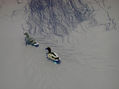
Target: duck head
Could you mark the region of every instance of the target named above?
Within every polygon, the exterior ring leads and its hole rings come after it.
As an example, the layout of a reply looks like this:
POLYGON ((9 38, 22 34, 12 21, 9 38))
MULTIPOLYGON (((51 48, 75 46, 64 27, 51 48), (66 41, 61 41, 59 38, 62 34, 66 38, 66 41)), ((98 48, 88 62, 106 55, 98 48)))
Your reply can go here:
POLYGON ((47 53, 51 53, 51 49, 52 48, 48 47, 45 49, 49 52, 47 53))
POLYGON ((29 38, 29 34, 26 32, 23 34, 28 38, 29 38))

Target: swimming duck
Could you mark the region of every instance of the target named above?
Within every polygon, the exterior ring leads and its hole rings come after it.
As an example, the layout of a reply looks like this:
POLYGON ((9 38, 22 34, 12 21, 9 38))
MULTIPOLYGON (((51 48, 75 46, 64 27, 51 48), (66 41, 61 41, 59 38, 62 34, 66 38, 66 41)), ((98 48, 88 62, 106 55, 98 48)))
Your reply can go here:
POLYGON ((29 36, 30 35, 26 32, 23 34, 26 36, 25 39, 26 45, 33 45, 31 46, 39 47, 39 44, 36 40, 29 36))
POLYGON ((48 47, 46 48, 47 52, 47 58, 52 61, 58 63, 56 64, 60 64, 60 62, 61 62, 59 57, 57 53, 53 52, 52 52, 50 47, 48 47))

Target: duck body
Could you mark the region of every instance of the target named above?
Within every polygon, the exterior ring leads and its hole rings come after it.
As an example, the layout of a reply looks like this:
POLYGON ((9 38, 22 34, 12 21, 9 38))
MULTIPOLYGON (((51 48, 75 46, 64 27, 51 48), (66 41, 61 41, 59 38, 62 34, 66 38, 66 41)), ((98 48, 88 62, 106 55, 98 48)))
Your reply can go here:
POLYGON ((39 44, 36 40, 31 37, 30 37, 28 33, 24 33, 25 37, 26 35, 25 39, 26 45, 30 45, 35 47, 39 47, 39 44))
POLYGON ((60 58, 59 58, 57 53, 53 52, 51 52, 51 50, 46 48, 48 51, 47 56, 48 60, 50 60, 57 64, 60 64, 61 62, 60 58))

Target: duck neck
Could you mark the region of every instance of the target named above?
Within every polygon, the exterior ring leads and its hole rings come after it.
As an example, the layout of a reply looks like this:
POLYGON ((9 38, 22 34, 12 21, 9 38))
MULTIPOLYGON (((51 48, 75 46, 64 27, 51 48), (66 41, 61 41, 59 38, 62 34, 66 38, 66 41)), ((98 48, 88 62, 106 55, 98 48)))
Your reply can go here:
POLYGON ((51 49, 49 49, 48 52, 51 53, 51 49))
POLYGON ((50 52, 51 54, 51 49, 50 48, 47 49, 49 54, 50 52))

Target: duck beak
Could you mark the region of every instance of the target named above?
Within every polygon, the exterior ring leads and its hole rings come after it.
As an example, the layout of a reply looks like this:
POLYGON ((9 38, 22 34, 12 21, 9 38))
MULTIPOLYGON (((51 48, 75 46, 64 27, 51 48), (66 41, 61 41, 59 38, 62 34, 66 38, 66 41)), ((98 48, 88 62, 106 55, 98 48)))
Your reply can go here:
POLYGON ((48 50, 46 47, 45 50, 48 50))
POLYGON ((46 53, 48 53, 48 49, 46 47, 45 49, 46 53))

